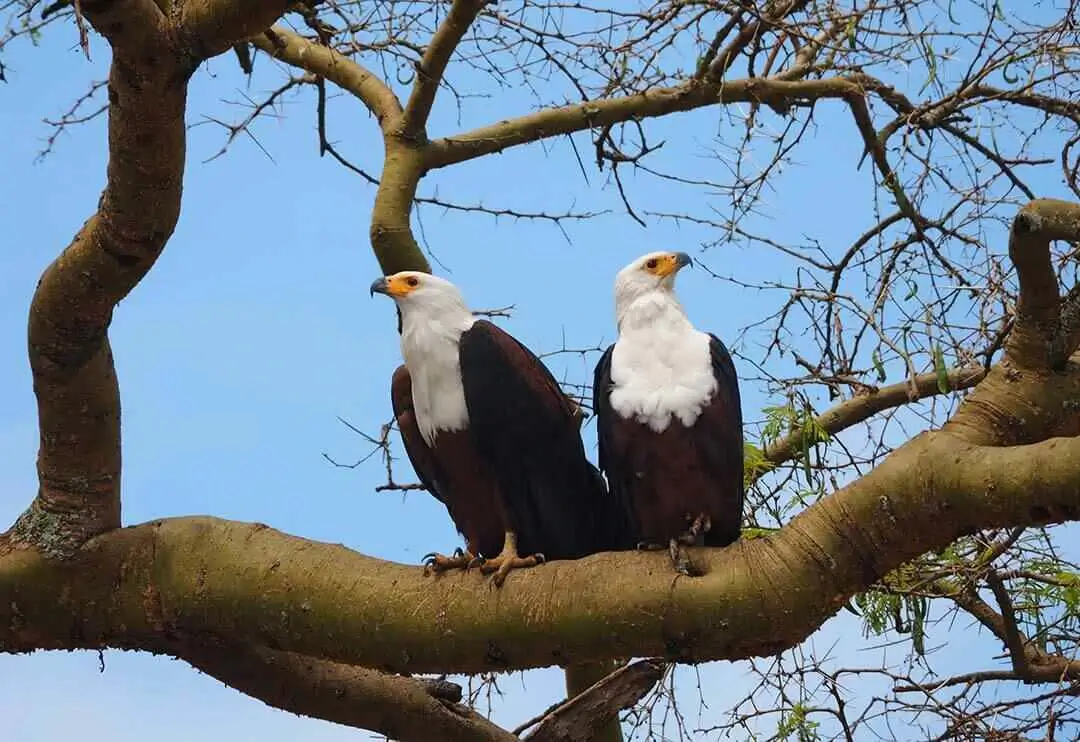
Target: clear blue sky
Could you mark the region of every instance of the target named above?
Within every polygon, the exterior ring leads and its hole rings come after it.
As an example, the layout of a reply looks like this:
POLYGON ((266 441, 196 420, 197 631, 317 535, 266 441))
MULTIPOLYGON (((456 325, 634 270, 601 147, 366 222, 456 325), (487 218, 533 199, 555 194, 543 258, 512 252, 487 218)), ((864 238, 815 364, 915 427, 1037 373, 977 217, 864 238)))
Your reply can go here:
MULTIPOLYGON (((413 564, 433 548, 449 552, 459 541, 442 507, 425 494, 375 493, 383 473, 377 461, 353 470, 334 468, 322 456, 353 460, 368 452, 366 444, 337 421, 337 415, 370 432, 389 417, 388 379, 399 358, 392 303, 368 297, 367 286, 380 273, 366 241, 373 189, 327 159, 318 159, 312 97, 289 101, 281 119, 258 122, 254 130, 273 160, 243 136, 224 159, 202 163, 220 147, 223 132, 211 124, 192 128, 182 218, 158 265, 117 311, 111 332, 123 395, 125 524, 163 516, 204 514, 265 523, 298 535, 347 545, 368 554, 413 564)), ((621 214, 617 197, 592 166, 588 138, 577 138, 589 174, 586 184, 566 139, 525 148, 436 174, 423 187, 463 201, 524 210, 613 209, 615 214, 568 227, 571 243, 550 225, 423 211, 426 241, 476 308, 517 305, 506 327, 537 351, 612 340, 611 282, 615 271, 638 254, 661 248, 689 250, 718 235, 659 222, 643 229, 621 214)), ((41 119, 58 116, 92 79, 102 79, 108 48, 92 37, 93 64, 78 52, 74 28, 53 28, 39 48, 23 45, 7 58, 9 83, 0 86, 0 213, 6 230, 0 270, 0 523, 10 523, 35 493, 36 416, 25 352, 25 316, 38 276, 95 208, 105 174, 105 121, 103 117, 60 138, 56 154, 35 165, 47 129, 41 119)), ((13 741, 44 742, 77 732, 91 740, 177 742, 198 738, 244 740, 356 740, 356 731, 275 711, 169 659, 108 651, 103 675, 96 655, 59 653, 0 658, 0 714, 13 741)), ((780 240, 810 234, 843 246, 867 227, 869 169, 853 170, 860 153, 847 115, 828 105, 818 113, 817 143, 799 151, 799 164, 775 184, 757 228, 780 240)), ((680 278, 680 293, 698 325, 726 338, 776 308, 775 300, 693 271, 680 278)), ((657 123, 655 137, 667 140, 666 162, 721 179, 724 167, 708 156, 725 115, 714 109, 657 123)), ((561 672, 534 673, 504 677, 495 719, 512 726, 561 697, 561 672)), ((189 122, 231 112, 222 99, 240 100, 248 84, 227 54, 197 73, 190 97, 189 122)), ((351 100, 333 104, 332 135, 375 172, 382 154, 375 123, 351 100)), ((462 112, 441 105, 430 130, 435 136, 530 110, 525 92, 510 90, 462 112)), ((753 281, 790 269, 776 254, 725 246, 708 252, 704 261, 717 272, 753 281)), ((749 681, 742 667, 723 663, 702 673, 711 719, 725 712, 749 681)), ((693 192, 632 177, 634 201, 644 209, 677 210, 693 192)), ((831 622, 815 641, 821 651, 842 640, 836 655, 856 657, 859 624, 847 614, 831 622)), ((597 357, 554 360, 553 367, 573 380, 586 380, 597 357)), ((770 401, 749 384, 742 399, 749 421, 770 401)), ((270 87, 269 60, 260 56, 252 93, 270 87)), ((690 685, 687 709, 696 709, 696 691, 690 685)), ((412 479, 404 462, 397 479, 412 479)))

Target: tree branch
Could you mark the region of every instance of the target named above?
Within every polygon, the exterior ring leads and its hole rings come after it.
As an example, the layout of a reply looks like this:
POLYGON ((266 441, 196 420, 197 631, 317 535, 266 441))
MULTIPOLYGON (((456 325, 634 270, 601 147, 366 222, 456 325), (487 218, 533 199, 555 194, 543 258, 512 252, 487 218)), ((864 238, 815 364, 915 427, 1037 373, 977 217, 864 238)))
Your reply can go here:
POLYGON ((96 31, 108 41, 114 52, 120 51, 132 56, 140 56, 145 52, 151 52, 157 64, 151 66, 161 66, 162 46, 167 53, 171 45, 166 42, 168 27, 167 19, 157 5, 151 0, 81 0, 80 8, 96 31))
POLYGON ((1019 674, 1030 674, 1030 664, 1028 660, 1027 641, 1026 637, 1022 637, 1017 623, 1011 599, 1002 581, 992 570, 986 575, 987 583, 999 605, 1003 638, 1009 651, 1014 670, 1019 674))
POLYGON ((269 33, 259 34, 249 40, 254 46, 273 57, 293 66, 329 80, 359 99, 376 118, 381 127, 385 127, 403 113, 400 101, 390 88, 376 75, 354 60, 339 53, 334 49, 316 44, 281 26, 274 26, 269 33))
POLYGON ((408 101, 405 108, 402 133, 406 138, 421 139, 439 87, 449 60, 487 0, 454 0, 446 17, 435 33, 416 69, 417 75, 408 101))
POLYGON ((616 670, 577 696, 568 700, 547 713, 540 721, 536 730, 525 738, 526 742, 589 742, 595 732, 621 711, 634 705, 660 681, 666 669, 665 663, 654 660, 642 660, 616 670))
POLYGON ((518 738, 459 703, 440 697, 432 683, 413 678, 388 675, 372 670, 259 647, 239 647, 215 645, 187 646, 177 654, 193 666, 241 692, 282 710, 373 731, 402 742, 445 740, 449 742, 517 742, 518 738))
POLYGON ((1080 205, 1052 199, 1037 199, 1024 206, 1014 219, 1009 240, 1009 255, 1016 269, 1020 288, 1015 324, 1006 345, 1006 355, 1020 367, 1039 368, 1059 367, 1075 348, 1065 348, 1059 333, 1060 298, 1055 274, 1050 259, 1050 243, 1054 240, 1080 240, 1080 205))
POLYGON ((837 78, 791 81, 763 78, 752 78, 722 82, 689 81, 678 86, 652 89, 636 95, 608 98, 541 110, 534 113, 431 142, 427 149, 426 166, 434 169, 499 152, 511 147, 552 137, 639 118, 650 118, 720 103, 747 102, 778 103, 811 102, 827 98, 843 98, 864 93, 861 86, 851 79, 837 78))
POLYGON ((282 16, 288 5, 288 0, 183 0, 180 21, 183 34, 190 42, 198 59, 209 59, 228 50, 237 43, 254 35, 265 31, 282 16))
POLYGON ((770 655, 801 642, 850 598, 904 562, 926 551, 940 549, 972 530, 1080 519, 1080 439, 1057 439, 1010 448, 973 446, 954 435, 938 432, 919 435, 862 478, 808 508, 774 535, 698 552, 705 576, 690 579, 676 575, 662 553, 603 553, 577 561, 553 562, 517 574, 497 592, 478 574, 425 577, 422 570, 366 557, 339 546, 309 542, 266 527, 207 518, 172 519, 110 532, 89 542, 70 563, 53 563, 31 549, 15 549, 0 557, 0 649, 138 647, 172 634, 219 638, 393 671, 479 672, 594 661, 645 654, 693 662, 770 655))
POLYGON ((109 82, 109 160, 106 185, 95 214, 86 222, 63 253, 42 273, 29 312, 28 349, 39 416, 38 496, 12 528, 12 539, 34 544, 51 556, 65 556, 89 537, 120 525, 120 398, 107 331, 115 307, 151 268, 172 232, 179 216, 185 145, 184 115, 190 60, 176 50, 163 30, 164 17, 153 3, 136 0, 98 1, 81 4, 89 20, 114 46, 109 82))
MULTIPOLYGON (((1029 679, 1019 676, 1014 670, 990 670, 986 671, 979 671, 931 681, 915 685, 894 685, 893 692, 898 693, 917 692, 932 693, 943 688, 958 685, 974 685, 990 681, 1013 681, 1030 682, 1029 679)), ((1077 680, 1050 673, 1044 673, 1040 670, 1040 682, 1060 682, 1064 680, 1070 680, 1073 684, 1077 680)))
MULTIPOLYGON (((869 391, 839 403, 815 418, 815 426, 833 435, 862 422, 887 409, 941 394, 936 373, 920 374, 909 380, 869 391), (912 390, 918 394, 912 399, 912 390)), ((765 449, 765 458, 775 465, 789 460, 803 449, 803 431, 794 431, 765 449)), ((947 375, 949 393, 970 388, 980 382, 986 375, 984 367, 962 367, 950 370, 947 375)))

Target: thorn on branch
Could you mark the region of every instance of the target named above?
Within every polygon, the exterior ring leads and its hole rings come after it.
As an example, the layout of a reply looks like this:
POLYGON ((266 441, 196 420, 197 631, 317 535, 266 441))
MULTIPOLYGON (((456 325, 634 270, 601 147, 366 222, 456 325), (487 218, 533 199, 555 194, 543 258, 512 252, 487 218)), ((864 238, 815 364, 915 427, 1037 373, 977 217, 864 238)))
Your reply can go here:
POLYGON ((491 318, 508 318, 512 316, 512 312, 517 306, 512 304, 502 307, 485 310, 473 310, 472 314, 479 316, 483 316, 491 318))
POLYGON ((241 43, 233 46, 232 48, 235 55, 237 57, 238 63, 243 72, 250 77, 253 73, 253 59, 251 53, 251 48, 249 44, 245 43, 241 43))

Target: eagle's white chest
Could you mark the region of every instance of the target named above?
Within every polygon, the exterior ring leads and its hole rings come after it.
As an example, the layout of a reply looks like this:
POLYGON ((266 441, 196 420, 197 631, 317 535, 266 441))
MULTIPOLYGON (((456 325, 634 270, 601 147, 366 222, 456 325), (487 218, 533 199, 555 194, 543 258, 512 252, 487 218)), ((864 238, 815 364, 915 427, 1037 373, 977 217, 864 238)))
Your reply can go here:
POLYGON ((432 445, 437 432, 462 430, 468 426, 468 414, 462 381, 459 357, 460 336, 466 327, 448 327, 435 323, 412 323, 405 321, 402 328, 401 347, 403 358, 411 377, 414 413, 421 435, 428 444, 432 445))
POLYGON ((623 419, 634 419, 648 426, 657 433, 663 432, 675 417, 686 427, 693 425, 717 390, 717 382, 713 373, 709 335, 693 328, 680 310, 677 315, 651 307, 642 307, 640 312, 629 311, 620 324, 620 333, 612 354, 611 365, 612 390, 609 397, 612 407, 623 419))

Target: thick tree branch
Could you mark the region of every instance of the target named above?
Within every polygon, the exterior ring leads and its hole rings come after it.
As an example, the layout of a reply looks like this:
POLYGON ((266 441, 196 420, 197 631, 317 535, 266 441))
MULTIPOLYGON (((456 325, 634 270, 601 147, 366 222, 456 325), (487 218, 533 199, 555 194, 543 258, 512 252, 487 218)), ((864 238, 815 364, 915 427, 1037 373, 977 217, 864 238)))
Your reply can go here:
POLYGON ((434 169, 502 151, 508 148, 556 136, 635 119, 656 117, 715 104, 756 101, 766 103, 807 103, 826 98, 845 98, 863 94, 863 89, 855 80, 839 78, 791 81, 763 78, 752 78, 722 82, 691 81, 677 86, 651 89, 636 95, 615 97, 547 109, 434 141, 428 146, 426 167, 434 169))
POLYGON ((259 647, 238 647, 214 645, 196 645, 179 651, 180 656, 195 667, 243 693, 283 710, 373 731, 402 742, 428 742, 433 739, 454 742, 517 742, 518 738, 464 706, 433 693, 434 685, 419 679, 390 675, 367 669, 259 647))
POLYGON ((540 721, 535 731, 525 737, 526 742, 588 742, 596 731, 612 718, 617 718, 618 712, 632 706, 649 692, 663 676, 666 667, 665 663, 654 660, 641 660, 616 670, 577 696, 568 700, 547 713, 540 721))
MULTIPOLYGON (((941 394, 937 373, 927 373, 902 382, 871 390, 839 403, 815 418, 815 426, 833 435, 871 418, 882 411, 922 399, 941 394), (912 391, 918 393, 913 399, 912 391)), ((773 464, 779 464, 789 460, 803 450, 803 431, 796 431, 780 439, 765 449, 765 458, 773 464)), ((987 374, 983 367, 952 368, 947 375, 948 391, 952 392, 971 388, 980 382, 987 374)))
POLYGON ((162 56, 168 56, 171 47, 166 41, 168 29, 167 19, 153 0, 82 0, 79 7, 96 31, 107 40, 115 52, 120 50, 133 57, 141 56, 145 52, 152 53, 157 64, 151 66, 160 66, 163 61, 162 56))
POLYGON ((238 42, 268 29, 286 11, 288 0, 183 0, 180 18, 182 37, 190 42, 197 59, 211 58, 228 50, 238 42))
POLYGON ((1016 269, 1020 288, 1015 325, 1006 344, 1006 354, 1017 366, 1043 369, 1059 366, 1076 348, 1065 348, 1059 336, 1060 300, 1056 278, 1050 259, 1050 243, 1055 240, 1080 240, 1080 205, 1052 199, 1037 199, 1024 206, 1014 219, 1009 240, 1009 256, 1016 269))
POLYGON ((46 648, 138 647, 175 633, 266 646, 347 663, 407 672, 471 672, 585 662, 646 654, 690 661, 770 655, 803 640, 850 598, 907 560, 977 529, 1080 520, 1080 439, 1053 439, 1027 446, 981 447, 941 432, 923 434, 896 451, 869 474, 807 509, 776 534, 697 554, 706 574, 692 579, 674 575, 664 553, 604 553, 577 561, 554 562, 518 574, 497 592, 479 574, 425 577, 422 570, 366 557, 339 546, 313 543, 260 526, 206 518, 173 519, 114 531, 90 541, 70 563, 48 561, 31 549, 15 549, 0 558, 0 648, 6 651, 46 648))
POLYGON ((293 66, 329 80, 359 99, 377 119, 381 127, 386 127, 402 114, 402 107, 396 95, 379 77, 351 58, 342 55, 333 49, 313 43, 296 33, 280 26, 274 26, 269 33, 257 35, 250 39, 251 43, 264 52, 293 66))
POLYGON ((410 139, 421 139, 439 87, 449 60, 487 0, 454 0, 446 17, 433 36, 416 70, 417 74, 404 114, 403 136, 410 139))
POLYGON ((34 294, 29 313, 28 348, 39 414, 38 496, 12 528, 13 539, 33 543, 50 555, 66 555, 90 536, 120 525, 120 398, 107 332, 114 309, 154 264, 176 224, 179 213, 185 149, 184 113, 190 61, 175 49, 162 30, 163 16, 151 2, 82 3, 88 20, 115 45, 109 79, 109 160, 106 185, 95 214, 87 221, 64 252, 45 270, 34 294))

